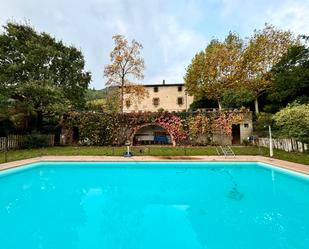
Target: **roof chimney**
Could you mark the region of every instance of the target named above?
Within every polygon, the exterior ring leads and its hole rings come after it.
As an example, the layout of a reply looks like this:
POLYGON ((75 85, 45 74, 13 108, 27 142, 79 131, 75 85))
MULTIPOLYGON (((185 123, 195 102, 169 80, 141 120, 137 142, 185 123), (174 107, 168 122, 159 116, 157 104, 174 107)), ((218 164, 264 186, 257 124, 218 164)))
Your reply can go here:
POLYGON ((163 80, 163 85, 165 85, 165 80, 163 80))

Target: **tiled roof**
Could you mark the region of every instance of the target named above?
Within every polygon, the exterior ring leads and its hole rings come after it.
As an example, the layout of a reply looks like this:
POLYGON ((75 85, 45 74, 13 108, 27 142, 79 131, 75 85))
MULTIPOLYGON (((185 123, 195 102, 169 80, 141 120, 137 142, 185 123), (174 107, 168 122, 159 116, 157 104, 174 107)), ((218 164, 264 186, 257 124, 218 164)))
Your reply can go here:
POLYGON ((173 83, 171 84, 144 84, 144 87, 161 87, 176 86, 184 86, 184 83, 173 83))

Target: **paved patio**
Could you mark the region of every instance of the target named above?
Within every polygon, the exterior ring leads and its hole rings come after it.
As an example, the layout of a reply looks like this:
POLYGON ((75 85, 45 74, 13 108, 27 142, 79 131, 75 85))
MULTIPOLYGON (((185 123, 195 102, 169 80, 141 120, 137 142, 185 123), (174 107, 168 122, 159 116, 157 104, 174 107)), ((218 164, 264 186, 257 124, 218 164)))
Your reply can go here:
POLYGON ((307 165, 300 164, 272 158, 260 156, 231 156, 227 157, 223 156, 137 156, 129 158, 120 157, 112 156, 43 156, 34 158, 22 160, 0 164, 0 170, 3 170, 11 168, 18 167, 28 164, 36 162, 47 161, 86 161, 90 162, 101 161, 161 161, 202 161, 206 162, 235 161, 240 161, 261 162, 269 164, 278 167, 291 170, 309 175, 309 166, 307 165))

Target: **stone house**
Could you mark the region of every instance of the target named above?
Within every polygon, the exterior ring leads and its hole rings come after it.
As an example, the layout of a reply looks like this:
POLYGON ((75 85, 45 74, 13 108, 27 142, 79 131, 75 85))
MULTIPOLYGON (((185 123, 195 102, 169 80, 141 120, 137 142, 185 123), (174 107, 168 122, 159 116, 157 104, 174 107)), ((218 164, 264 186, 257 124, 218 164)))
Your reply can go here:
POLYGON ((189 96, 186 91, 184 83, 166 84, 164 79, 162 84, 158 84, 144 85, 144 86, 148 91, 149 96, 138 102, 133 103, 124 96, 124 113, 134 112, 138 112, 140 111, 145 112, 149 111, 151 112, 155 112, 162 109, 166 111, 171 112, 187 111, 192 103, 193 101, 193 96, 189 96))

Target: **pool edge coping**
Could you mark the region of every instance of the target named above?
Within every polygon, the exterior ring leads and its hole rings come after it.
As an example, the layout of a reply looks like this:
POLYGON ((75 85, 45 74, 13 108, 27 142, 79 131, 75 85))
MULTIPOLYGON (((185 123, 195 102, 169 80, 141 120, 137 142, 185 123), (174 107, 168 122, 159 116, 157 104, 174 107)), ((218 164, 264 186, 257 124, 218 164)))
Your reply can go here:
POLYGON ((283 160, 277 159, 261 156, 256 156, 241 155, 237 156, 140 156, 136 157, 126 158, 119 156, 45 156, 32 158, 9 162, 0 164, 0 171, 1 171, 13 168, 20 167, 34 163, 42 162, 57 161, 76 162, 80 161, 93 162, 123 162, 127 161, 131 162, 148 161, 152 162, 155 161, 190 161, 213 162, 225 162, 229 161, 234 162, 259 162, 269 164, 275 167, 281 168, 304 174, 309 175, 309 165, 300 164, 283 160))

